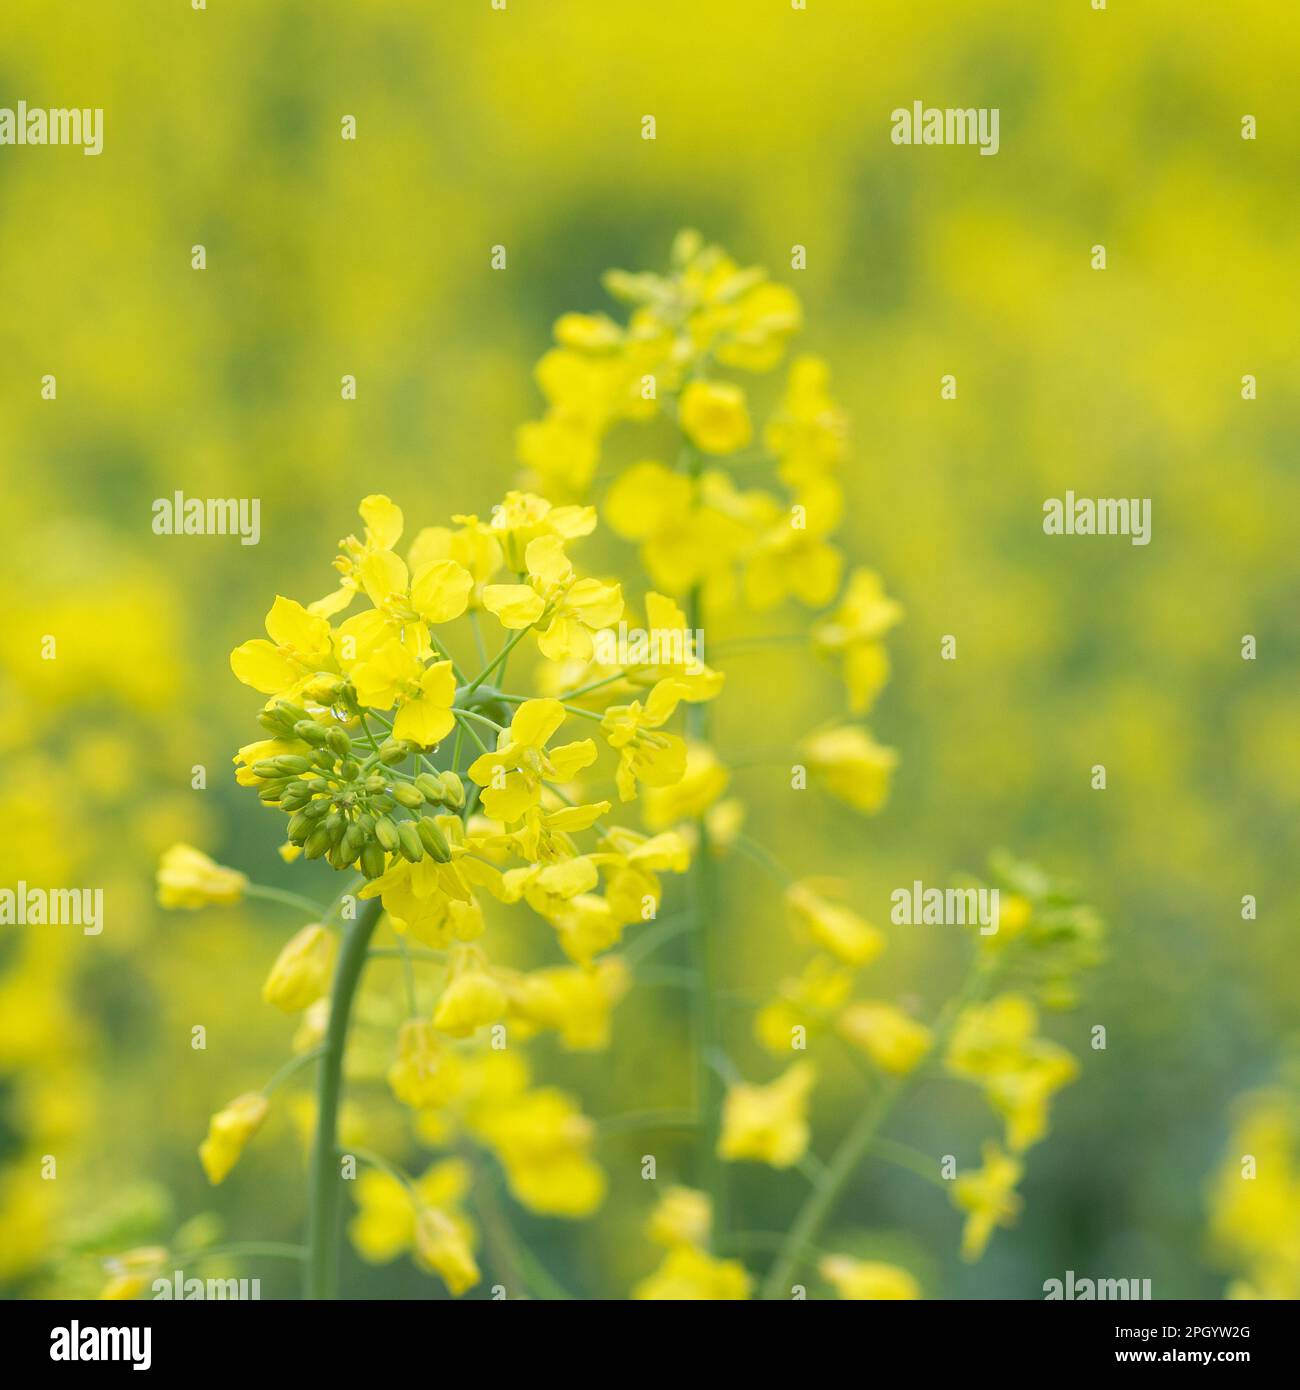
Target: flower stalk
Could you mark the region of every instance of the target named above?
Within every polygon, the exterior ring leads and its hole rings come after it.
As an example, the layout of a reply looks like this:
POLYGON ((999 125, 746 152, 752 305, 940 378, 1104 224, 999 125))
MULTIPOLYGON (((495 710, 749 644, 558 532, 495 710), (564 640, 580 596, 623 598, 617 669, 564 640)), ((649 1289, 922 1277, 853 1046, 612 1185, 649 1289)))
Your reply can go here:
POLYGON ((307 1253, 304 1269, 304 1297, 315 1300, 336 1298, 338 1270, 338 1233, 341 1199, 337 1126, 342 1087, 344 1057, 352 1005, 382 905, 377 899, 362 904, 356 918, 345 926, 330 995, 330 1013, 318 1077, 316 1131, 309 1165, 307 1253))

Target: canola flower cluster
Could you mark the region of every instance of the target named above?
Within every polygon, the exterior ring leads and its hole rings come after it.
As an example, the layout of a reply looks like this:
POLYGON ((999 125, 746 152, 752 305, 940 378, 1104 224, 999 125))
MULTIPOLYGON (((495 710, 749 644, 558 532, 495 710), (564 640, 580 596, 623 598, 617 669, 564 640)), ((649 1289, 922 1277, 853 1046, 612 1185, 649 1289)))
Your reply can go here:
MULTIPOLYGON (((465 1146, 494 1155, 514 1200, 538 1215, 581 1219, 601 1207, 609 1178, 594 1156, 595 1126, 571 1095, 534 1082, 521 1042, 550 1030, 571 1050, 609 1047, 612 1013, 632 983, 624 933, 652 948, 667 874, 689 878, 700 1187, 671 1186, 649 1217, 648 1238, 667 1253, 634 1294, 644 1298, 785 1297, 815 1253, 819 1278, 842 1298, 917 1298, 921 1288, 908 1270, 815 1249, 841 1189, 909 1082, 932 1060, 981 1088, 1007 1131, 951 1189, 967 1220, 962 1253, 976 1259, 995 1228, 1014 1219, 1023 1152, 1046 1133, 1049 1098, 1078 1073, 1073 1057, 1038 1033, 1037 1002, 1063 1003, 1074 971, 1096 958, 1101 929, 1091 913, 1030 865, 994 863, 1012 905, 1001 935, 980 944, 966 990, 929 1025, 885 999, 852 997, 858 977, 886 947, 885 935, 815 880, 796 880, 743 829, 744 807, 709 736, 708 706, 724 692, 725 674, 697 659, 692 634, 780 604, 819 611, 779 638, 805 646, 841 671, 848 715, 802 738, 798 766, 822 791, 862 814, 881 809, 897 757, 862 724, 889 676, 885 637, 903 614, 873 571, 847 568, 831 538, 841 518, 848 427, 819 358, 796 357, 750 459, 755 432, 746 390, 725 373, 775 369, 802 317, 794 293, 683 232, 667 275, 610 273, 606 287, 632 308, 625 326, 604 315, 565 315, 537 372, 548 410, 518 434, 529 490, 510 491, 490 512, 420 529, 400 551, 406 518, 386 495, 362 499, 363 534, 341 541, 334 588, 309 603, 277 596, 259 636, 231 653, 233 674, 264 696, 261 737, 235 754, 236 779, 284 819, 282 857, 323 861, 348 879, 334 906, 288 940, 265 981, 264 1001, 303 1018, 288 1071, 316 1064, 306 1292, 331 1293, 329 1241, 341 1156, 361 1159, 350 1236, 363 1257, 381 1262, 408 1251, 456 1296, 479 1284, 477 1186, 465 1146), (788 1169, 811 1154, 810 1100, 823 1062, 799 1055, 772 1082, 748 1083, 728 1060, 714 1002, 723 859, 745 854, 779 879, 792 925, 813 956, 755 1017, 757 1041, 778 1059, 830 1044, 866 1059, 872 1100, 829 1163, 759 1285, 745 1265, 718 1252, 735 1235, 720 1203, 719 1165, 750 1161, 788 1169), (386 1081, 422 1143, 446 1153, 417 1177, 353 1139, 342 1082, 352 1006, 382 911, 407 971, 407 1014, 396 1023, 386 1081), (669 425, 675 461, 642 460, 616 473, 600 511, 614 535, 634 545, 647 582, 638 609, 661 642, 657 660, 610 662, 598 639, 630 616, 620 581, 580 570, 582 545, 602 519, 586 498, 616 424, 669 425), (552 934, 561 963, 520 971, 493 950, 490 919, 504 908, 524 908, 552 934), (755 461, 775 471, 771 486, 738 487, 732 475, 755 461), (619 824, 635 802, 641 825, 619 824)), ((188 846, 174 847, 159 866, 159 901, 183 909, 268 892, 188 846)), ((212 1182, 226 1178, 268 1115, 279 1077, 214 1114, 199 1156, 212 1182)))
POLYGON ((1220 1262, 1236 1271, 1224 1294, 1231 1299, 1293 1300, 1300 1297, 1300 1064, 1292 1057, 1274 1083, 1239 1097, 1224 1159, 1210 1186, 1210 1240, 1220 1262))

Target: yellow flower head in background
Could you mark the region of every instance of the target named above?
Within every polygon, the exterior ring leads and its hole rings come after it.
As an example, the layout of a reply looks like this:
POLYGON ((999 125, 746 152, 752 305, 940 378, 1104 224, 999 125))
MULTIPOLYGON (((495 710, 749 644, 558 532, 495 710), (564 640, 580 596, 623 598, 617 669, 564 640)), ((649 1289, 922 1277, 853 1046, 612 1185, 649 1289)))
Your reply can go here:
POLYGON ((765 1086, 739 1083, 729 1089, 725 1098, 718 1152, 723 1159, 758 1161, 779 1168, 790 1167, 806 1153, 810 1136, 808 1103, 816 1072, 810 1063, 801 1061, 794 1064, 779 1078, 765 1086))
POLYGON ((821 1260, 818 1267, 820 1275, 834 1286, 840 1298, 846 1300, 878 1300, 882 1301, 915 1300, 921 1297, 919 1285, 909 1272, 897 1266, 877 1261, 864 1261, 841 1255, 828 1255, 821 1260))
POLYGON ((1012 1225, 1022 1205, 1015 1188, 1023 1174, 1023 1164, 1019 1159, 1005 1155, 996 1143, 988 1142, 983 1147, 983 1167, 960 1175, 954 1181, 951 1195, 954 1204, 967 1213, 961 1245, 962 1259, 973 1262, 982 1256, 995 1227, 1012 1225))
POLYGON ((263 1094, 254 1092, 240 1095, 211 1117, 207 1137, 199 1147, 199 1156, 209 1181, 215 1185, 221 1183, 238 1161, 246 1145, 263 1123, 269 1110, 269 1102, 263 1094))
POLYGON ((284 947, 277 958, 263 986, 263 1000, 288 1013, 300 1012, 308 1007, 324 994, 328 985, 332 952, 329 931, 320 924, 310 924, 299 931, 284 947))
POLYGON ((159 904, 165 908, 196 909, 209 904, 232 904, 241 901, 248 881, 245 875, 238 871, 218 864, 207 855, 189 845, 177 844, 166 851, 161 858, 157 874, 157 896, 159 904))

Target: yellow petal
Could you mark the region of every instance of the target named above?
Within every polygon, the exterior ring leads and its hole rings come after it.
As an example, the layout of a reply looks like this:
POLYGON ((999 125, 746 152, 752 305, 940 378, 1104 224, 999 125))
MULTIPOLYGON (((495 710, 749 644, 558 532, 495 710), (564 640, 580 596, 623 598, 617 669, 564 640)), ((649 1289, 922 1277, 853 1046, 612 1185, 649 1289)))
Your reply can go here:
POLYGON ((441 623, 453 620, 465 612, 474 581, 468 570, 453 560, 434 561, 416 573, 411 590, 411 600, 413 608, 430 622, 441 623))
POLYGON ((391 550, 401 535, 404 523, 402 511, 386 495, 374 494, 363 499, 359 507, 359 513, 365 522, 370 543, 379 550, 391 550))
POLYGON ((541 617, 545 607, 544 600, 528 585, 489 585, 483 589, 483 605, 508 629, 517 630, 529 627, 541 617))

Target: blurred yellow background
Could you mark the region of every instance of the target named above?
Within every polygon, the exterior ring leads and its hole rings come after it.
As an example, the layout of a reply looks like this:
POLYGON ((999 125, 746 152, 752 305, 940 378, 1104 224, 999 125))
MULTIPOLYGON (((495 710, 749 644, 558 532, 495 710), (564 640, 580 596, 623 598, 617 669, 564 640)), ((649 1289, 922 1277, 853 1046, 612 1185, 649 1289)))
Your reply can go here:
MULTIPOLYGON (((104 107, 104 151, 0 147, 0 457, 7 539, 0 652, 0 881, 105 885, 105 933, 0 929, 0 1286, 26 1296, 96 1287, 69 1253, 147 1240, 197 1211, 219 1211, 230 1235, 296 1240, 302 1215, 296 1141, 282 1115, 236 1179, 212 1194, 192 1153, 214 1105, 273 1071, 293 1026, 255 1001, 286 924, 275 908, 164 918, 151 903, 158 851, 187 839, 266 882, 298 883, 226 771, 256 708, 227 665, 278 591, 309 599, 362 494, 386 491, 420 524, 488 508, 515 479, 514 429, 540 409, 531 369, 561 311, 607 309, 600 271, 662 266, 675 230, 690 225, 793 286, 854 425, 844 547, 880 572, 907 612, 890 642, 896 672, 872 725, 903 759, 884 815, 863 822, 826 803, 792 821, 757 769, 738 773, 756 831, 793 864, 843 874, 864 914, 884 920, 892 887, 975 869, 1002 843, 1075 879, 1111 924, 1111 958, 1058 1034, 1077 1051, 1101 1022, 1110 1045, 1056 1107, 1053 1139, 1034 1154, 1021 1221, 973 1271, 956 1261, 953 1212, 902 1174, 864 1172, 840 1214, 913 1262, 933 1296, 1032 1296, 1065 1270, 1151 1277, 1157 1297, 1220 1295, 1228 1276, 1207 1239, 1206 1186, 1225 1149, 1233 1096, 1268 1079, 1294 1039, 1300 983, 1294 964, 1300 765, 1295 618, 1300 579, 1296 308, 1300 303, 1300 10, 1289 0, 1016 3, 664 0, 652 7, 580 0, 296 2, 11 0, 0 13, 0 104, 104 107), (1064 493, 1152 498, 1152 544, 1045 538, 1041 502, 1064 493), (889 112, 912 103, 1001 108, 1001 153, 891 145, 889 112), (152 500, 174 493, 262 499, 262 542, 152 534, 152 500), (188 1046, 196 1021, 214 1037, 206 1054, 188 1046), (39 1178, 45 1153, 60 1155, 58 1181, 39 1178)), ((617 1018, 613 1052, 554 1064, 595 1113, 659 1102, 683 1042, 668 1008, 632 998, 617 1018)), ((774 649, 738 660, 717 736, 732 751, 805 727, 836 698, 832 673, 774 649)), ((578 1286, 612 1267, 625 1286, 645 1272, 635 1243, 645 1198, 627 1182, 594 1224, 529 1232, 578 1286)), ((735 988, 765 988, 792 952, 752 875, 734 874, 735 988)), ((939 1000, 957 971, 949 941, 915 935, 881 968, 890 985, 939 1000)), ((348 1274, 364 1296, 432 1295, 405 1264, 348 1274)), ((780 1231, 799 1194, 767 1175, 744 1177, 780 1231)), ((905 1137, 943 1153, 958 1115, 934 1104, 905 1137)))

